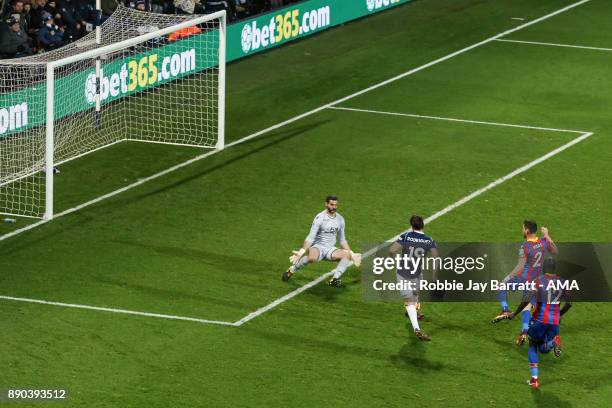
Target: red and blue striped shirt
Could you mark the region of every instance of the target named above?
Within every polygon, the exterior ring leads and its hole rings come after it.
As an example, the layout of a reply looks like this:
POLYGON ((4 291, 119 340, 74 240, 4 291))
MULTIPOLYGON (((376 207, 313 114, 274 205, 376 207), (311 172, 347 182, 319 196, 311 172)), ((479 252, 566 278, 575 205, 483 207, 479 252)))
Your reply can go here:
POLYGON ((525 265, 519 276, 527 281, 532 281, 540 279, 543 275, 543 265, 547 251, 551 251, 551 243, 545 238, 539 238, 535 240, 528 240, 523 242, 519 251, 519 257, 525 257, 526 261, 525 265))
POLYGON ((561 301, 568 301, 569 297, 569 291, 562 289, 561 285, 565 280, 556 275, 544 274, 538 281, 536 293, 537 299, 535 308, 532 315, 533 320, 546 324, 558 325, 560 320, 560 305, 561 301))

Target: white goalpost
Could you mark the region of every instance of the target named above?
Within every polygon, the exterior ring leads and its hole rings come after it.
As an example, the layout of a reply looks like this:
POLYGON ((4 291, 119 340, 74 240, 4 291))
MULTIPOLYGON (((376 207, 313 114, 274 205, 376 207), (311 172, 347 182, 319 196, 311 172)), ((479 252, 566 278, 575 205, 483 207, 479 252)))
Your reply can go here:
POLYGON ((28 217, 51 219, 53 215, 55 166, 123 141, 132 141, 224 149, 226 15, 224 11, 207 15, 163 15, 141 12, 119 5, 116 11, 95 31, 73 43, 47 53, 19 59, 0 61, 0 213, 28 217))

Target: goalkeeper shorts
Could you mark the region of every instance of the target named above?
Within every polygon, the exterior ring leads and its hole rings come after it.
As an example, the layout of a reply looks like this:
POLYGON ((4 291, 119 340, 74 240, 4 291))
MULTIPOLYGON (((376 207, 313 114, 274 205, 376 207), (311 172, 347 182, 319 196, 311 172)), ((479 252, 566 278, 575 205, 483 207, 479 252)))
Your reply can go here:
POLYGON ((319 255, 317 261, 319 262, 323 260, 333 261, 332 260, 332 255, 334 251, 338 249, 337 247, 333 246, 324 246, 320 244, 315 244, 311 246, 319 251, 319 255))

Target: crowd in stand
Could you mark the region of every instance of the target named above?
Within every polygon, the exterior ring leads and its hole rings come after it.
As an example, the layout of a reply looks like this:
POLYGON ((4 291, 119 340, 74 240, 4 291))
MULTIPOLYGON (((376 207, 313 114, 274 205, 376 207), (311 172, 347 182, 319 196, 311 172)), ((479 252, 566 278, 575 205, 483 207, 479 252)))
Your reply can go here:
MULTIPOLYGON (((19 58, 54 49, 79 39, 94 29, 98 14, 95 9, 95 0, 0 0, 1 5, 0 18, 0 58, 19 58)), ((168 14, 200 14, 226 10, 230 21, 247 17, 299 0, 120 0, 127 6, 141 11, 168 14)), ((101 22, 109 16, 117 6, 116 0, 101 0, 102 9, 101 22)))

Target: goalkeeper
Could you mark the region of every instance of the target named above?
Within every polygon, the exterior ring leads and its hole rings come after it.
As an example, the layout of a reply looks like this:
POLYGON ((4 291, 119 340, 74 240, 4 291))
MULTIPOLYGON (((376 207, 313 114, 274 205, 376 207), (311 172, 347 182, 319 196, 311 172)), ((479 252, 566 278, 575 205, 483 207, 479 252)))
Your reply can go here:
POLYGON ((306 238, 302 247, 297 251, 293 251, 293 255, 289 259, 292 264, 282 276, 282 281, 288 281, 294 273, 308 264, 325 260, 339 263, 333 271, 333 276, 328 284, 336 287, 341 286, 341 277, 352 261, 358 268, 361 262, 361 254, 352 251, 345 237, 345 222, 343 217, 337 212, 338 204, 338 199, 335 195, 326 196, 325 206, 325 210, 315 216, 310 232, 306 238), (336 247, 337 240, 339 240, 341 249, 336 247))

